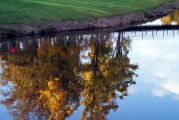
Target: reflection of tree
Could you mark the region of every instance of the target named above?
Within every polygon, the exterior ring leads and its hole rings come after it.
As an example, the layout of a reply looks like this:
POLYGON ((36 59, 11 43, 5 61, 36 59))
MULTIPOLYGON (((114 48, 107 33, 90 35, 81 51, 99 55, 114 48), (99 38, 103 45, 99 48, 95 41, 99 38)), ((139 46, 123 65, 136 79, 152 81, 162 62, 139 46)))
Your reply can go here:
MULTIPOLYGON (((116 91, 120 91, 123 95, 127 90, 128 84, 131 84, 135 82, 132 79, 134 75, 135 75, 133 71, 137 69, 137 65, 130 64, 129 58, 127 57, 129 44, 128 40, 124 38, 121 41, 120 32, 119 35, 119 39, 118 39, 115 51, 115 55, 111 57, 111 53, 112 49, 111 43, 103 43, 106 41, 99 41, 99 35, 97 36, 96 41, 93 47, 92 48, 91 52, 94 53, 93 56, 90 56, 93 62, 91 63, 86 64, 84 68, 83 69, 83 77, 86 81, 85 82, 83 96, 85 97, 82 103, 85 107, 82 114, 81 119, 106 119, 107 113, 108 115, 109 110, 115 110, 119 107, 118 106, 114 101, 117 95, 116 96, 116 91)), ((124 96, 120 96, 120 98, 122 97, 124 96)))
POLYGON ((177 10, 173 13, 174 15, 173 14, 174 18, 174 22, 175 20, 178 26, 179 23, 179 10, 177 10))
POLYGON ((170 14, 166 16, 161 19, 162 20, 162 24, 165 25, 170 25, 172 21, 172 19, 171 14, 170 14))
MULTIPOLYGON (((46 56, 48 52, 49 52, 50 58, 49 60, 44 62, 44 65, 48 65, 48 61, 51 61, 53 64, 55 68, 56 66, 57 71, 53 70, 52 70, 51 74, 54 74, 55 78, 51 80, 48 81, 48 88, 44 89, 45 90, 40 90, 40 100, 44 101, 44 107, 45 105, 48 109, 49 108, 51 114, 48 119, 57 119, 62 120, 73 113, 74 109, 75 111, 79 105, 79 96, 81 92, 81 87, 80 82, 78 78, 75 73, 75 69, 76 69, 78 65, 79 59, 78 54, 79 56, 79 48, 76 46, 71 47, 69 46, 64 46, 62 47, 52 47, 50 51, 48 51, 44 50, 47 48, 44 48, 42 56, 43 56, 41 60, 45 59, 46 56)), ((48 68, 47 66, 46 68, 49 69, 51 65, 49 64, 48 68)))
POLYGON ((172 13, 162 18, 161 20, 164 26, 165 25, 170 25, 172 21, 175 21, 177 24, 178 26, 179 22, 179 10, 177 10, 172 13))
POLYGON ((17 119, 53 119, 62 120, 69 116, 77 109, 80 104, 80 95, 82 98, 81 103, 85 106, 80 119, 106 119, 109 110, 115 110, 119 107, 115 102, 118 96, 123 100, 123 96, 127 95, 127 89, 130 84, 134 84, 133 76, 135 75, 134 70, 138 69, 136 65, 131 64, 128 55, 131 40, 122 37, 122 33, 119 33, 117 42, 115 42, 110 39, 111 35, 107 33, 99 33, 90 36, 90 39, 86 39, 81 36, 71 36, 65 37, 65 39, 52 44, 48 41, 39 42, 35 41, 32 41, 25 51, 21 51, 14 54, 7 54, 3 56, 5 63, 2 76, 3 80, 0 84, 8 84, 9 79, 12 82, 13 86, 10 92, 4 95, 8 97, 3 103, 8 107, 13 116, 17 119), (84 58, 89 58, 90 62, 83 62, 80 58, 81 52, 88 53, 84 58), (117 95, 117 91, 121 93, 121 95, 117 95))
POLYGON ((35 119, 33 118, 42 119, 63 119, 71 114, 76 109, 79 104, 79 97, 81 89, 79 80, 75 73, 75 68, 76 70, 78 66, 79 56, 78 58, 79 50, 78 46, 74 47, 64 46, 60 47, 56 46, 52 47, 49 43, 44 42, 41 48, 37 48, 36 44, 33 45, 29 51, 28 50, 24 52, 16 53, 16 55, 8 55, 4 57, 8 63, 3 70, 3 80, 11 80, 14 86, 9 94, 9 98, 2 102, 6 104, 11 111, 12 115, 17 119, 22 119, 20 118, 29 119, 35 119))

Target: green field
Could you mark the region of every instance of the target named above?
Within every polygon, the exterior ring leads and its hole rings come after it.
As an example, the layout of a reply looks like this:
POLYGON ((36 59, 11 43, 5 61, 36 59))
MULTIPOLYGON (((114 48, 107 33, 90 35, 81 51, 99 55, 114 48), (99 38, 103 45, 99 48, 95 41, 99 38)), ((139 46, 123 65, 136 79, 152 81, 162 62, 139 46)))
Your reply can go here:
POLYGON ((124 14, 124 13, 137 12, 144 12, 145 10, 153 8, 170 0, 0 0, 0 27, 7 26, 22 24, 34 25, 39 24, 49 24, 59 20, 64 21, 82 20, 92 18, 94 19, 102 17, 107 17, 124 14))

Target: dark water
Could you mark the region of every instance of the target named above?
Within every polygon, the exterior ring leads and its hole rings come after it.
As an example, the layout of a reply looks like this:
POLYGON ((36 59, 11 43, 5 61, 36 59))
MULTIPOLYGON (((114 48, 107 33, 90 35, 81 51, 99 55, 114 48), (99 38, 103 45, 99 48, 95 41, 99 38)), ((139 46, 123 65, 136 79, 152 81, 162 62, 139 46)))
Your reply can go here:
MULTIPOLYGON (((153 31, 130 31, 106 32, 87 34, 80 34, 64 36, 60 35, 52 37, 36 38, 20 38, 14 41, 5 41, 0 43, 0 58, 1 63, 0 68, 1 74, 0 85, 0 120, 23 119, 36 119, 79 120, 102 120, 106 119, 113 120, 152 120, 156 119, 163 120, 178 120, 179 116, 178 112, 179 106, 179 46, 179 30, 161 30, 157 31, 153 31)), ((179 17, 179 12, 175 11, 166 17, 144 25, 163 25, 169 24, 174 25, 178 24, 179 17)))

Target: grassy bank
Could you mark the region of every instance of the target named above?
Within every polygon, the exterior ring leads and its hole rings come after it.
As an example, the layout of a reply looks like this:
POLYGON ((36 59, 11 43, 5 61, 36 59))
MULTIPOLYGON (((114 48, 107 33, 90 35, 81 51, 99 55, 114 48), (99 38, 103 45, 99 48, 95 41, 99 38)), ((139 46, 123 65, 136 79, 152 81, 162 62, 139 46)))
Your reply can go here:
POLYGON ((92 18, 96 18, 113 16, 131 12, 136 11, 140 11, 142 12, 148 9, 155 7, 168 1, 170 0, 0 0, 0 25, 1 27, 6 26, 10 26, 14 24, 28 24, 41 23, 45 23, 45 24, 60 20, 65 21, 82 20, 92 18))
POLYGON ((6 37, 27 35, 44 34, 62 32, 66 31, 83 30, 89 30, 109 28, 119 27, 139 22, 150 19, 152 15, 153 16, 158 16, 165 15, 169 13, 168 11, 173 11, 173 6, 176 0, 0 0, 0 37, 6 37), (149 15, 146 11, 150 11, 149 15), (142 13, 140 14, 133 14, 135 13, 142 13), (172 3, 170 4, 164 4, 166 3, 172 3), (133 13, 131 14, 125 14, 127 13, 133 13), (122 18, 121 15, 125 15, 122 18), (101 17, 103 19, 97 19, 101 17))

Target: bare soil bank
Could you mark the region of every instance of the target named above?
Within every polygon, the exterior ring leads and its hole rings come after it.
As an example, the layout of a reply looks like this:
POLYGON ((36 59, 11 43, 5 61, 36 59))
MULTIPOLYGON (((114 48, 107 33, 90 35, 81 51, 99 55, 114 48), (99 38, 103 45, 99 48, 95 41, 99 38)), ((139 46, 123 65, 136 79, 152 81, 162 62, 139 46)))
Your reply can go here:
POLYGON ((143 13, 133 13, 125 14, 120 16, 116 16, 108 18, 93 19, 82 21, 59 21, 50 26, 46 27, 48 26, 34 25, 35 26, 20 25, 14 26, 13 25, 14 29, 0 29, 0 38, 9 37, 21 36, 30 35, 40 35, 53 33, 72 32, 77 31, 81 31, 106 30, 110 30, 121 29, 135 25, 139 23, 141 23, 153 20, 161 17, 164 16, 177 9, 179 9, 179 2, 170 2, 158 7, 159 8, 152 9, 147 11, 143 13))

